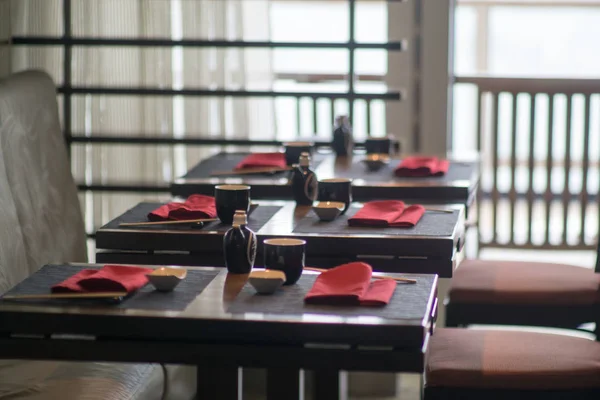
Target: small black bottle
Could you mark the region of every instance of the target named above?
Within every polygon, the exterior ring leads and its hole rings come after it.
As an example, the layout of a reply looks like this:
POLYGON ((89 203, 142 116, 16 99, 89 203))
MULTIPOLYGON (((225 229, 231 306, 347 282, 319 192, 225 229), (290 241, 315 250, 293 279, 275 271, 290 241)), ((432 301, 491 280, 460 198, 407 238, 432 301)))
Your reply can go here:
POLYGON ((255 233, 247 227, 247 216, 245 211, 238 209, 235 213, 232 226, 224 235, 224 251, 225 265, 229 273, 242 274, 250 273, 255 263, 257 247, 257 241, 255 233))
POLYGON ((299 159, 299 164, 295 165, 294 166, 292 174, 291 183, 294 199, 297 204, 302 205, 311 205, 316 198, 317 194, 317 178, 314 172, 309 168, 310 162, 310 157, 308 152, 302 152, 299 159))
POLYGON ((352 128, 350 124, 348 116, 337 116, 335 119, 332 143, 332 147, 335 153, 339 156, 344 156, 352 154, 354 145, 353 137, 352 132, 352 128))

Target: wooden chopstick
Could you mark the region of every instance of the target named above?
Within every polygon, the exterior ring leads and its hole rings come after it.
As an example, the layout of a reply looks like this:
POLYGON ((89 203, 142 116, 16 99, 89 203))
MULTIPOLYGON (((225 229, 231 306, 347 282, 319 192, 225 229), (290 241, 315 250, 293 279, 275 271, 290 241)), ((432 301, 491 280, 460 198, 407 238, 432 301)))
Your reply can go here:
POLYGON ((267 173, 271 173, 289 171, 293 168, 289 167, 282 168, 274 167, 262 167, 260 168, 250 168, 237 170, 225 171, 214 171, 209 174, 212 176, 217 176, 238 175, 254 174, 267 173))
POLYGON ((165 225, 186 224, 190 224, 204 222, 210 222, 217 221, 217 218, 206 218, 204 219, 184 220, 162 221, 139 222, 127 223, 120 223, 118 227, 130 227, 139 226, 160 225, 165 225))
POLYGON ((426 211, 440 212, 445 213, 453 213, 454 211, 455 210, 447 209, 441 209, 429 208, 425 208, 426 211))
POLYGON ((6 295, 1 297, 1 299, 6 300, 31 299, 59 299, 82 298, 116 298, 128 296, 128 292, 95 292, 93 293, 58 293, 46 294, 24 295, 6 295))
MULTIPOLYGON (((416 280, 407 278, 394 277, 382 275, 373 275, 372 278, 375 279, 391 279, 396 281, 405 283, 416 284, 417 282, 416 280)), ((304 267, 305 270, 319 272, 324 272, 328 270, 326 269, 311 267, 304 267)))

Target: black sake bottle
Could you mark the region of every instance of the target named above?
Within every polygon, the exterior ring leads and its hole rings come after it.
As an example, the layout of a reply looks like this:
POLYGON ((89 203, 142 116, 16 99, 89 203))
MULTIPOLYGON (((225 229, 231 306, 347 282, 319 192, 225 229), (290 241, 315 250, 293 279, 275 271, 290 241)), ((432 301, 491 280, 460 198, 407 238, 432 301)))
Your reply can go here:
POLYGON ((300 205, 311 205, 316 198, 317 194, 317 178, 314 172, 310 168, 310 158, 309 153, 303 152, 300 157, 298 165, 294 165, 291 181, 292 190, 295 202, 300 205))
POLYGON ((349 120, 348 116, 339 116, 335 118, 335 119, 332 143, 331 144, 333 151, 339 156, 344 156, 352 154, 354 145, 352 130, 349 120))
POLYGON ((247 227, 247 217, 246 212, 242 210, 235 211, 232 227, 224 234, 224 251, 225 265, 229 273, 240 274, 245 274, 250 273, 255 263, 257 248, 257 241, 255 233, 247 227))

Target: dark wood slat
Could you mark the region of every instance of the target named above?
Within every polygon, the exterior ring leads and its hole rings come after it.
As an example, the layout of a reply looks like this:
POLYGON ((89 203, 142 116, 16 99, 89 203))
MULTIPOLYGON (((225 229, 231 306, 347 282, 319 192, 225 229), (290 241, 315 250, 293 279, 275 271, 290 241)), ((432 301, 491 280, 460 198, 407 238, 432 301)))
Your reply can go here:
POLYGON ((516 171, 517 149, 517 124, 518 110, 517 106, 518 98, 518 93, 512 93, 511 131, 511 143, 510 168, 511 184, 509 192, 510 206, 510 226, 509 239, 510 243, 514 244, 515 218, 516 200, 516 171))
POLYGON ((267 400, 274 400, 285 399, 296 400, 304 400, 304 387, 305 383, 304 378, 304 372, 301 370, 293 368, 281 368, 277 369, 269 369, 267 372, 267 400))
POLYGON ((229 400, 237 400, 241 399, 242 393, 242 369, 237 367, 223 367, 197 366, 197 398, 202 399, 229 400))
POLYGON ((330 370, 320 369, 314 371, 314 381, 313 400, 347 400, 347 373, 335 370, 330 370))
POLYGON ((527 194, 528 216, 528 243, 532 243, 532 238, 533 234, 532 230, 533 224, 533 207, 535 195, 533 185, 534 187, 535 157, 535 145, 536 109, 536 95, 534 94, 530 96, 530 128, 529 133, 530 137, 529 144, 529 151, 528 170, 529 182, 527 194))
POLYGON ((284 91, 236 90, 197 88, 199 89, 165 89, 153 87, 120 87, 98 86, 67 86, 63 85, 58 87, 58 93, 76 95, 106 95, 127 96, 131 95, 138 96, 196 96, 219 97, 289 97, 298 98, 309 97, 335 99, 341 98, 350 100, 361 99, 375 99, 401 101, 401 92, 392 91, 385 93, 364 93, 326 92, 306 92, 284 91))
POLYGON ((70 34, 63 37, 31 36, 12 36, 11 44, 18 46, 34 45, 39 46, 60 46, 60 45, 93 47, 102 46, 118 47, 123 46, 148 47, 185 47, 236 48, 287 48, 310 49, 314 48, 321 49, 380 49, 390 51, 401 51, 403 47, 403 41, 393 41, 377 43, 319 42, 296 42, 262 41, 224 40, 214 40, 188 39, 176 40, 153 38, 117 38, 71 37, 70 34))
POLYGON ((386 351, 311 349, 272 345, 245 345, 163 341, 155 341, 106 339, 97 341, 70 339, 63 340, 43 339, 0 338, 0 357, 4 359, 28 359, 35 360, 46 359, 80 361, 93 360, 111 362, 160 362, 174 364, 200 365, 204 369, 218 367, 226 370, 232 366, 268 368, 342 369, 350 371, 370 371, 377 372, 394 371, 412 373, 420 373, 424 371, 424 353, 419 346, 414 345, 402 350, 386 351))
POLYGON ((553 197, 552 186, 553 153, 553 144, 554 100, 554 95, 549 93, 549 104, 547 128, 547 137, 546 166, 546 172, 547 176, 546 181, 546 188, 545 190, 546 200, 545 238, 544 245, 550 245, 550 224, 552 204, 551 198, 553 197))

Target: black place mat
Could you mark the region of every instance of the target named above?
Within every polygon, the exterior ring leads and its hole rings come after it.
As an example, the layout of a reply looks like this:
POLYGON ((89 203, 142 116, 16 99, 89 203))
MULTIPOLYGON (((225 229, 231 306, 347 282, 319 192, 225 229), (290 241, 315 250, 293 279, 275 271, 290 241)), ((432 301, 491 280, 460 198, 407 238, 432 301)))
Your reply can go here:
MULTIPOLYGON (((157 225, 126 227, 119 227, 119 223, 144 222, 148 221, 147 215, 152 211, 161 206, 163 203, 152 203, 144 202, 137 205, 123 214, 102 227, 101 229, 139 229, 156 231, 157 230, 190 230, 215 231, 224 232, 231 228, 231 225, 222 224, 220 221, 216 221, 207 223, 202 227, 197 227, 193 224, 157 225)), ((248 220, 248 227, 255 232, 261 229, 282 207, 280 206, 260 205, 252 208, 248 220)))
POLYGON ((358 160, 353 162, 351 166, 346 170, 342 171, 336 170, 336 177, 343 178, 363 179, 368 183, 372 183, 383 182, 387 183, 392 182, 413 182, 419 180, 425 180, 428 182, 434 182, 442 184, 456 180, 462 180, 471 181, 474 173, 477 167, 476 163, 455 162, 451 162, 448 172, 444 176, 438 177, 396 177, 394 172, 401 159, 392 159, 389 164, 382 166, 382 168, 376 171, 369 171, 364 163, 358 160))
MULTIPOLYGON (((217 275, 219 271, 209 271, 189 270, 186 277, 172 292, 157 292, 150 283, 146 285, 137 292, 120 303, 111 306, 123 309, 166 310, 183 311, 206 287, 217 275)), ((60 282, 84 269, 91 269, 91 267, 84 267, 68 265, 47 265, 4 294, 16 295, 35 294, 49 294, 51 286, 60 282)), ((19 303, 55 305, 88 306, 108 305, 107 300, 97 299, 92 300, 58 299, 39 300, 19 300, 19 303)), ((12 299, 3 301, 15 303, 12 299)))
MULTIPOLYGON (((220 153, 200 162, 187 172, 182 178, 187 179, 216 178, 210 175, 214 171, 231 171, 243 159, 251 153, 220 153)), ((245 174, 239 175, 228 175, 227 177, 257 178, 278 180, 289 176, 289 170, 280 172, 265 174, 255 174, 249 175, 245 174)), ((315 169, 324 160, 325 155, 314 152, 311 162, 311 169, 315 169)))
POLYGON ((340 216, 333 221, 327 222, 320 221, 316 215, 312 210, 302 219, 298 221, 293 231, 295 233, 316 233, 339 234, 366 234, 387 235, 410 236, 416 235, 421 236, 451 236, 457 223, 459 212, 455 210, 451 213, 447 213, 432 211, 427 211, 415 226, 410 228, 388 227, 362 227, 348 226, 348 219, 354 215, 360 208, 354 207, 350 207, 345 215, 340 216))
POLYGON ((272 295, 259 295, 248 282, 228 308, 228 312, 235 314, 248 313, 286 314, 290 315, 305 314, 324 314, 355 317, 360 316, 370 316, 388 319, 422 319, 428 302, 433 276, 425 276, 417 278, 417 284, 406 284, 398 283, 393 296, 389 304, 383 307, 340 306, 310 305, 304 303, 304 297, 312 287, 317 276, 316 274, 304 274, 295 285, 285 286, 272 295))

